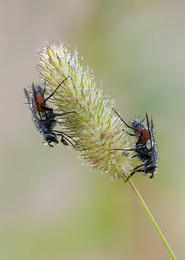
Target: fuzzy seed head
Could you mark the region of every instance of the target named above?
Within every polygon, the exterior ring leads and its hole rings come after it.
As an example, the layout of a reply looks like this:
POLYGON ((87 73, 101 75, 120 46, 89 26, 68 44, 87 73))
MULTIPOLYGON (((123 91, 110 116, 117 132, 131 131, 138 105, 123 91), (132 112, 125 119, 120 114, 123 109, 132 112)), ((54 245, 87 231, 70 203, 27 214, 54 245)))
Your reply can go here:
POLYGON ((49 96, 65 78, 66 79, 57 90, 50 100, 55 112, 59 114, 67 112, 73 112, 57 118, 60 130, 65 132, 77 142, 74 146, 75 150, 79 151, 80 158, 83 159, 86 165, 90 165, 92 169, 99 170, 103 173, 108 173, 111 178, 126 178, 129 174, 131 169, 132 153, 125 153, 114 149, 129 149, 131 145, 129 143, 127 135, 123 130, 122 122, 112 109, 114 102, 109 100, 106 96, 103 95, 102 86, 97 86, 93 72, 89 70, 88 66, 84 67, 78 60, 78 53, 76 48, 72 56, 67 46, 60 43, 57 46, 53 43, 52 45, 44 44, 43 50, 39 51, 39 59, 38 70, 43 81, 46 82, 46 92, 49 96))

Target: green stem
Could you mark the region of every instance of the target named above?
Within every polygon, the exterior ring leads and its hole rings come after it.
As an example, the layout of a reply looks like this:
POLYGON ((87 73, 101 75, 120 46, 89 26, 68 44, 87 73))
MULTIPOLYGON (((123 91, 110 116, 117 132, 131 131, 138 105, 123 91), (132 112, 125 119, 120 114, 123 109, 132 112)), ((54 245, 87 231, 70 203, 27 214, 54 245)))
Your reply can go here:
POLYGON ((161 239, 164 244, 170 255, 173 260, 177 260, 177 259, 173 252, 164 236, 161 231, 159 227, 153 217, 147 206, 142 198, 140 194, 131 180, 130 178, 128 181, 131 187, 135 193, 138 199, 143 207, 145 211, 152 223, 154 227, 158 233, 161 239))

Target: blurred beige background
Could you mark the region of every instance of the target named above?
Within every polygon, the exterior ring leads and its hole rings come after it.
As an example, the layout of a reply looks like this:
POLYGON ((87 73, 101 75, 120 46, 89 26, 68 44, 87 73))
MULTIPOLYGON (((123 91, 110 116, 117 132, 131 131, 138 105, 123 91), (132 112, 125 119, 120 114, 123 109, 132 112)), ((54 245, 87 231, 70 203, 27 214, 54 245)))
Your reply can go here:
POLYGON ((97 82, 103 81, 105 93, 107 91, 111 99, 116 98, 116 108, 128 123, 136 115, 143 115, 146 111, 153 115, 160 157, 158 175, 152 180, 137 173, 132 179, 140 191, 179 260, 185 258, 184 241, 185 237, 185 106, 185 2, 180 0, 172 1, 120 1, 106 1, 84 0, 56 1, 0 0, 0 45, 1 105, 0 186, 0 259, 5 260, 74 260, 85 260, 158 259, 169 259, 169 256, 155 231, 128 185, 119 180, 110 181, 108 177, 95 172, 91 173, 88 167, 81 166, 82 162, 77 159, 77 153, 71 149, 66 149, 62 144, 50 149, 42 144, 42 136, 37 133, 31 120, 31 114, 25 103, 23 88, 30 85, 32 81, 40 83, 35 67, 37 63, 36 48, 42 48, 42 42, 59 40, 69 43, 71 51, 77 46, 79 53, 79 57, 84 56, 84 63, 93 69, 97 82))

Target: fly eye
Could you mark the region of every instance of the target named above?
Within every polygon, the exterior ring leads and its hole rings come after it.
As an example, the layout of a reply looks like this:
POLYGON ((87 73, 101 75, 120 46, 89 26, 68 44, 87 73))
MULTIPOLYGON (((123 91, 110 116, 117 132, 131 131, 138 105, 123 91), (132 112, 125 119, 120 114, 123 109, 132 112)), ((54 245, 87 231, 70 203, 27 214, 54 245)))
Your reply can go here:
POLYGON ((58 143, 58 141, 55 133, 48 133, 50 134, 45 134, 45 139, 48 143, 55 142, 53 143, 58 143))
POLYGON ((152 165, 147 165, 145 168, 145 173, 154 173, 156 171, 157 167, 157 165, 155 164, 150 164, 152 165))

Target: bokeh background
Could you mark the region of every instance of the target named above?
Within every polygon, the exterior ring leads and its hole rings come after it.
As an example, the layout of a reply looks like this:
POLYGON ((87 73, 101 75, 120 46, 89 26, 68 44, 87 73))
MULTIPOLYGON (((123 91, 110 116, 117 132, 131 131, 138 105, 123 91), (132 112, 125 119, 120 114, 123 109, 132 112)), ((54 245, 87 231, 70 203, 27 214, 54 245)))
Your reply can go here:
POLYGON ((23 0, 0 0, 0 57, 1 92, 0 111, 1 115, 0 144, 0 259, 5 260, 74 260, 151 259, 171 259, 128 184, 124 184, 121 180, 110 181, 108 176, 90 172, 89 168, 81 165, 82 162, 77 159, 77 153, 71 149, 67 149, 61 144, 52 149, 42 144, 42 136, 37 133, 31 120, 31 114, 25 103, 23 88, 30 85, 32 81, 39 83, 38 73, 36 71, 37 58, 36 49, 42 48, 42 43, 60 40, 70 45, 71 52, 77 46, 79 53, 79 57, 83 56, 86 65, 93 69, 97 82, 103 81, 105 93, 109 94, 111 99, 115 98, 117 110, 121 112, 122 117, 128 122, 136 115, 143 116, 146 111, 154 118, 157 142, 160 154, 158 175, 152 180, 137 173, 132 179, 141 193, 178 258, 185 259, 185 89, 185 2, 180 0, 131 1, 83 0, 57 1, 39 0, 35 1, 23 0))

